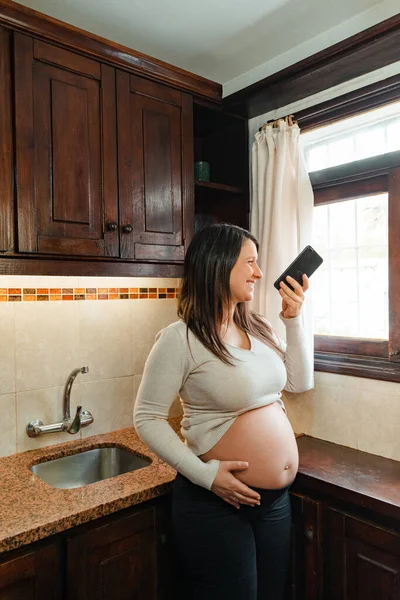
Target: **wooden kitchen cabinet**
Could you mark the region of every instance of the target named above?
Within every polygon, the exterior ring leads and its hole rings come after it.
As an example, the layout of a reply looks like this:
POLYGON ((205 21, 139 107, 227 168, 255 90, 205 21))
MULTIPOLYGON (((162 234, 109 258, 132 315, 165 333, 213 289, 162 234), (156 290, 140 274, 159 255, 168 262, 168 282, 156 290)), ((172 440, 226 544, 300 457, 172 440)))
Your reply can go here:
POLYGON ((0 559, 0 600, 61 600, 62 584, 62 577, 59 547, 54 542, 34 549, 28 547, 20 551, 11 553, 0 559))
POLYGON ((399 462, 306 436, 297 438, 300 456, 300 470, 291 488, 293 523, 292 600, 400 600, 400 466, 399 462))
POLYGON ((118 223, 116 148, 115 70, 107 65, 19 33, 14 33, 16 177, 18 252, 76 256, 119 256, 118 223))
POLYGON ((326 597, 330 600, 392 600, 400 598, 400 532, 381 527, 374 523, 360 519, 334 508, 328 508, 327 538, 329 539, 327 563, 328 578, 326 587, 327 593, 326 597))
POLYGON ((157 83, 149 81, 126 72, 117 71, 118 166, 121 239, 121 257, 126 259, 183 262, 186 242, 192 237, 194 215, 193 184, 193 132, 192 99, 189 95, 157 83))
POLYGON ((150 507, 122 517, 115 516, 105 524, 95 525, 86 531, 79 532, 67 539, 66 561, 67 569, 66 600, 143 600, 156 600, 157 584, 157 571, 155 525, 155 509, 150 507))
POLYGON ((247 120, 222 110, 222 89, 220 85, 51 19, 22 6, 0 1, 0 190, 2 217, 0 224, 0 274, 93 276, 100 275, 181 277, 185 252, 195 230, 210 223, 228 222, 249 228, 249 177, 247 120), (210 161, 211 182, 194 182, 194 161, 210 161))

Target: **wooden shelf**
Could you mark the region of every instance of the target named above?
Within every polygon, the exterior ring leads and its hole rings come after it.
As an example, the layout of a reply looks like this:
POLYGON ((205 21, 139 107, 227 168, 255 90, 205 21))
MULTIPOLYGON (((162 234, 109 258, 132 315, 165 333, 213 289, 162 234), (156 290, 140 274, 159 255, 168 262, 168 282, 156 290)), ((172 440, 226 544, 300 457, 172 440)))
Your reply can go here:
POLYGON ((244 195, 248 193, 248 192, 239 187, 216 183, 215 182, 195 181, 196 187, 211 189, 213 190, 226 192, 234 194, 240 194, 244 195))

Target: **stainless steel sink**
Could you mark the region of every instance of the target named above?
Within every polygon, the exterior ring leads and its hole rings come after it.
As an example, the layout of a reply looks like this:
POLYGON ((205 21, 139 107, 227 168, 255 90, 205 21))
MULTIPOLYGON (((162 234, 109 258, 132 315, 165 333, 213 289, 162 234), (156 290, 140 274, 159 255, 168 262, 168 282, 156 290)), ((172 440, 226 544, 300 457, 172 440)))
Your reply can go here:
POLYGON ((89 450, 65 457, 44 462, 30 467, 31 471, 48 484, 55 488, 77 488, 125 473, 143 468, 151 464, 151 460, 137 455, 119 447, 107 447, 89 450))

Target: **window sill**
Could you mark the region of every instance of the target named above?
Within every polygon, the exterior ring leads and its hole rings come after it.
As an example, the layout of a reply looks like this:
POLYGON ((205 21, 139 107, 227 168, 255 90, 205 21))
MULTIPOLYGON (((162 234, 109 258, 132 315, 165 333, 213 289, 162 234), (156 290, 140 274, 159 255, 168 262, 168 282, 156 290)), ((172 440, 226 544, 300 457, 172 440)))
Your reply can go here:
POLYGON ((376 358, 364 356, 359 356, 347 354, 341 354, 318 351, 314 353, 314 367, 315 371, 320 371, 334 373, 351 376, 390 381, 400 383, 400 363, 392 362, 385 358, 376 358))

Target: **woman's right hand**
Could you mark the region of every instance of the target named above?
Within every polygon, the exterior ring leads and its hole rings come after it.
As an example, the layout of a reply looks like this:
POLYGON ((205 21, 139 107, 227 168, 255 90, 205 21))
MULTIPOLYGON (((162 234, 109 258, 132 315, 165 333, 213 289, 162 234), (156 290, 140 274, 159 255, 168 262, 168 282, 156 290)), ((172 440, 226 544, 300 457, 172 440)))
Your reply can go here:
POLYGON ((247 462, 237 461, 220 461, 219 469, 211 487, 211 491, 228 503, 234 506, 238 509, 243 504, 255 506, 260 504, 260 498, 259 494, 240 481, 233 475, 233 471, 245 471, 249 466, 247 462))

